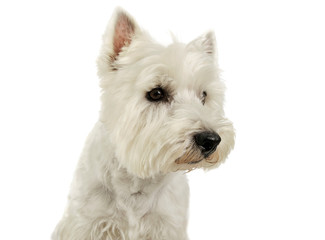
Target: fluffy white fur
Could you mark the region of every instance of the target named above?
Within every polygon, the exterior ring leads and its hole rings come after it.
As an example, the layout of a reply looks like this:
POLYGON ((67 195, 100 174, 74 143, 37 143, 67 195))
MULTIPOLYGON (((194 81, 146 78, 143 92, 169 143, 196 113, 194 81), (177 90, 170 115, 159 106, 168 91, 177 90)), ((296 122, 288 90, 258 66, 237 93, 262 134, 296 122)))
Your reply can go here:
POLYGON ((215 55, 215 40, 212 32, 203 35, 186 45, 176 41, 167 47, 158 44, 144 31, 137 24, 130 15, 121 9, 117 9, 111 20, 103 37, 103 44, 98 61, 98 73, 101 80, 100 85, 102 89, 102 106, 99 120, 90 134, 88 138, 76 171, 69 196, 68 206, 62 219, 57 226, 52 236, 53 240, 182 240, 188 239, 186 231, 189 192, 185 172, 197 168, 211 169, 223 162, 234 145, 234 132, 231 122, 225 118, 223 109, 224 85, 220 80, 215 55), (222 139, 215 152, 205 159, 194 145, 193 136, 201 131, 212 131, 218 133, 222 139), (168 102, 150 102, 146 97, 146 93, 159 86, 168 93, 168 102), (208 93, 205 98, 203 92, 208 93))

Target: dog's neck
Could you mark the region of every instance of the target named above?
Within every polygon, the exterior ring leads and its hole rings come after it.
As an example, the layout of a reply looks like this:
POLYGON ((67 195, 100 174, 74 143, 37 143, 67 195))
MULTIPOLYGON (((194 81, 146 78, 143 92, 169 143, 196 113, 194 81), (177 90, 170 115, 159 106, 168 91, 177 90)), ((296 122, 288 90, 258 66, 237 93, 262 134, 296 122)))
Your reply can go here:
POLYGON ((165 175, 161 174, 154 177, 147 178, 143 179, 136 176, 127 172, 125 168, 120 166, 118 160, 114 156, 108 164, 110 165, 107 169, 106 174, 107 178, 104 184, 105 184, 106 191, 110 192, 111 196, 113 196, 116 205, 133 215, 137 219, 151 211, 152 207, 156 205, 161 197, 168 188, 168 187, 179 174, 180 173, 170 173, 165 175))
POLYGON ((110 143, 108 134, 103 123, 102 122, 98 122, 94 129, 97 137, 93 141, 94 146, 102 146, 98 149, 101 153, 105 152, 104 156, 100 157, 95 173, 101 176, 100 180, 107 191, 112 194, 120 200, 132 198, 136 199, 153 198, 176 176, 183 173, 177 173, 159 174, 153 177, 146 178, 142 178, 130 173, 122 166, 120 164, 114 153, 114 146, 110 143))

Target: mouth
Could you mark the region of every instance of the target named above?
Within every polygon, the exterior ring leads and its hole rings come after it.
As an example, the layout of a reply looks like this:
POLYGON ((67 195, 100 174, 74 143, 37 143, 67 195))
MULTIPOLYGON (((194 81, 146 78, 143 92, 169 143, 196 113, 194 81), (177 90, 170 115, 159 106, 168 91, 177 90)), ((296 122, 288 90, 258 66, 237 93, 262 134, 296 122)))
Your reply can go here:
POLYGON ((204 159, 200 159, 200 160, 188 162, 188 164, 196 164, 202 161, 204 159))
POLYGON ((175 162, 177 164, 187 164, 192 165, 197 164, 201 162, 205 159, 207 159, 199 152, 201 151, 193 150, 186 153, 182 156, 176 159, 175 162))
POLYGON ((183 155, 175 160, 175 163, 179 165, 185 164, 188 165, 195 165, 205 161, 208 163, 212 163, 215 162, 211 159, 214 159, 217 153, 215 150, 210 152, 207 154, 202 154, 202 153, 198 148, 194 148, 194 149, 188 151, 183 155))

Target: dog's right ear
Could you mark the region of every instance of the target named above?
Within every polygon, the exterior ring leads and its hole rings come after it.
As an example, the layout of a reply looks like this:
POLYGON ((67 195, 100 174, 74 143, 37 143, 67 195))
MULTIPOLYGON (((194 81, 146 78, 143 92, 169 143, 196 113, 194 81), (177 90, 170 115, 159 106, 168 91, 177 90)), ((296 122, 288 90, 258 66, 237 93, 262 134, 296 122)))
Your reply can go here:
POLYGON ((103 36, 103 43, 100 56, 99 55, 98 63, 99 71, 101 70, 100 68, 110 67, 111 70, 116 70, 114 63, 120 54, 122 52, 130 45, 134 37, 140 29, 135 21, 132 16, 127 13, 127 12, 120 7, 116 8, 114 13, 103 36))
POLYGON ((118 55, 119 55, 122 50, 123 52, 123 48, 129 46, 136 32, 137 30, 138 32, 138 27, 136 23, 132 17, 126 12, 122 9, 118 7, 115 11, 115 15, 113 21, 112 19, 113 24, 112 29, 113 27, 112 38, 113 56, 112 56, 115 60, 118 55))

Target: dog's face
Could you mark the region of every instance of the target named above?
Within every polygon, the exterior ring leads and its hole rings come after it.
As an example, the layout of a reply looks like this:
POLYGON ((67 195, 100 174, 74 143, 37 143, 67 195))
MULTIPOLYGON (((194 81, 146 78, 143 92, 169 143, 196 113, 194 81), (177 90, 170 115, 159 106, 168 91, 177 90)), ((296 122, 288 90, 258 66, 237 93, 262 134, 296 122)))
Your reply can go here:
POLYGON ((215 57, 215 47, 214 34, 210 32, 198 38, 187 45, 176 42, 166 47, 160 45, 150 38, 148 34, 141 30, 133 19, 125 12, 117 10, 111 21, 103 38, 103 44, 100 56, 98 60, 98 70, 103 91, 102 98, 101 120, 105 123, 110 136, 110 140, 114 146, 116 157, 120 163, 124 167, 131 173, 143 178, 155 176, 156 174, 182 170, 191 170, 195 168, 213 168, 223 162, 234 145, 234 131, 231 122, 224 117, 223 105, 224 85, 219 79, 218 71, 215 57))

